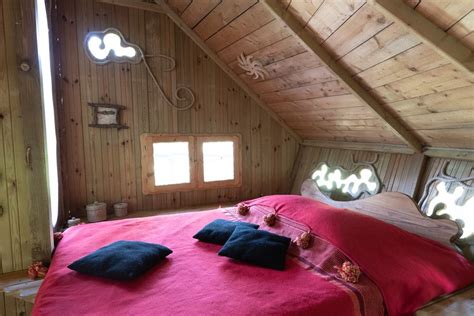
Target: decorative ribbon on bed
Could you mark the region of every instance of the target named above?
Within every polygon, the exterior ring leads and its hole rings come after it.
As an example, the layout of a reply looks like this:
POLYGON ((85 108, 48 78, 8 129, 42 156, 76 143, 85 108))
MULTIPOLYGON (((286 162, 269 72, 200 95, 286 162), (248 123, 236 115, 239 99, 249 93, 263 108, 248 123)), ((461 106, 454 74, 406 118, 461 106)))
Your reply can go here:
MULTIPOLYGON (((311 247, 307 249, 303 249, 293 244, 290 246, 289 255, 307 270, 321 277, 345 291, 351 297, 354 307, 362 315, 384 315, 383 303, 383 299, 380 292, 375 284, 366 276, 362 274, 357 284, 350 283, 343 280, 339 277, 337 269, 333 266, 341 266, 345 261, 350 261, 347 256, 330 243, 312 233, 312 243, 311 247)), ((271 232, 291 238, 293 240, 297 238, 304 232, 308 232, 308 226, 283 216, 278 216, 274 225, 270 227, 264 223, 264 216, 277 213, 275 209, 271 207, 260 205, 252 205, 249 212, 245 216, 240 214, 237 207, 223 208, 223 213, 235 220, 253 223, 261 225, 260 228, 271 232)))

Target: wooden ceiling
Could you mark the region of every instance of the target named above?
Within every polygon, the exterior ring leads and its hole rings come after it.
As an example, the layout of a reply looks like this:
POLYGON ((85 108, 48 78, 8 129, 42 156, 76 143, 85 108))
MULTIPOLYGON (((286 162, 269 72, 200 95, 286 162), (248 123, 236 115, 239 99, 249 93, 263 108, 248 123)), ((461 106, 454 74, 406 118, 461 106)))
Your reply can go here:
MULTIPOLYGON (((338 66, 342 65, 348 76, 369 93, 383 112, 378 114, 347 85, 347 81, 336 75, 301 39, 287 23, 271 12, 266 4, 257 0, 167 0, 165 1, 216 55, 256 93, 261 100, 304 140, 314 140, 395 144, 403 144, 407 141, 394 131, 393 124, 398 125, 424 146, 463 148, 474 148, 474 76, 453 64, 400 22, 383 15, 377 7, 363 0, 274 0, 276 4, 298 21, 301 34, 326 50, 338 66), (253 80, 237 65, 237 57, 242 53, 249 55, 263 64, 269 75, 265 79, 253 80)), ((403 4, 461 42, 469 50, 474 50, 474 0, 405 0, 403 4)))

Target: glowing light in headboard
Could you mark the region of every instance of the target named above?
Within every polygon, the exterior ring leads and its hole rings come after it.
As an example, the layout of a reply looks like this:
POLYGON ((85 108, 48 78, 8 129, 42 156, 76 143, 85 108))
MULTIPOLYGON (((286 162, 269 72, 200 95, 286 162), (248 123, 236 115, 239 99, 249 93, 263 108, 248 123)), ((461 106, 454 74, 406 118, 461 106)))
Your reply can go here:
POLYGON ((428 203, 427 215, 430 216, 434 214, 439 215, 448 215, 453 220, 457 220, 463 222, 463 234, 460 238, 466 238, 474 233, 474 197, 472 197, 463 204, 462 205, 458 202, 466 190, 461 186, 456 187, 453 192, 448 192, 446 182, 441 182, 436 185, 437 195, 428 203))
POLYGON ((376 176, 374 171, 368 168, 357 168, 354 170, 346 170, 342 168, 331 168, 325 164, 321 164, 313 173, 311 177, 322 191, 327 191, 340 190, 343 194, 348 194, 355 198, 366 192, 370 194, 376 194, 380 188, 380 184, 376 176))

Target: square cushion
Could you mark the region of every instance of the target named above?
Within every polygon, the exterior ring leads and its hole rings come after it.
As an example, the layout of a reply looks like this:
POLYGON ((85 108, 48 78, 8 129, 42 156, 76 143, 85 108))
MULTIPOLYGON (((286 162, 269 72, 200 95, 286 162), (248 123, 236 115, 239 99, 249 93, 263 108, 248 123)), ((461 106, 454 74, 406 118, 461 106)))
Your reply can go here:
POLYGON ((285 264, 286 254, 292 239, 265 231, 252 229, 244 226, 237 226, 231 236, 218 253, 221 256, 226 256, 234 259, 264 267, 280 270, 284 270, 285 264))
POLYGON ((259 225, 243 222, 239 222, 229 221, 221 219, 217 219, 203 227, 200 231, 192 237, 204 242, 213 243, 223 245, 229 238, 234 231, 237 226, 243 226, 247 227, 251 229, 258 229, 259 225))
POLYGON ((93 252, 88 255, 83 257, 69 265, 68 268, 84 274, 107 278, 117 280, 128 280, 136 278, 144 273, 161 261, 173 251, 162 245, 137 241, 121 241, 112 243, 93 252))

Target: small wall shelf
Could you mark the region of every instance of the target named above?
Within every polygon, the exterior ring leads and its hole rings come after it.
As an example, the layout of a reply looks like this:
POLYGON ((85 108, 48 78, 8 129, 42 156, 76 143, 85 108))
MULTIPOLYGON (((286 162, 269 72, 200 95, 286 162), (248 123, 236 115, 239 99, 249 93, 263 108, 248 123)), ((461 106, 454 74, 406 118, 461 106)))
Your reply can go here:
POLYGON ((122 129, 127 129, 130 127, 120 124, 121 115, 121 111, 127 107, 121 105, 109 104, 92 103, 88 103, 89 106, 93 108, 93 122, 88 127, 101 128, 114 128, 119 130, 122 129))

